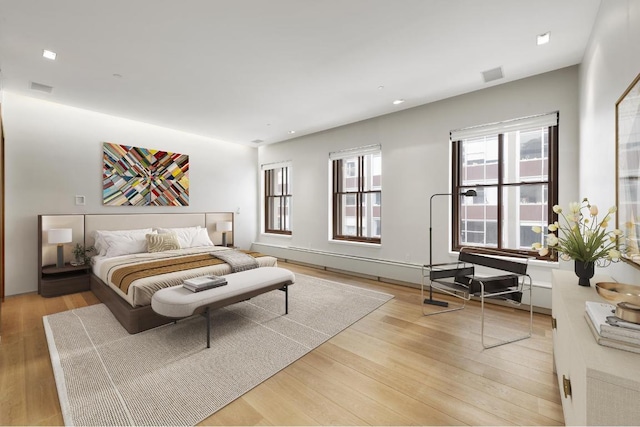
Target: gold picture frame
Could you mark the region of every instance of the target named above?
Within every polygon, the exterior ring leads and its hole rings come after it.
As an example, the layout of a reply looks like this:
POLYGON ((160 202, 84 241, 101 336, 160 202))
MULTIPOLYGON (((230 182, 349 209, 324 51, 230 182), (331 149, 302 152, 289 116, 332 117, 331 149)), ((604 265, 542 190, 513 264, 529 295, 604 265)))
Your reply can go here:
POLYGON ((615 114, 616 118, 616 184, 617 228, 623 231, 626 238, 626 252, 622 259, 640 269, 640 73, 616 102, 615 114))

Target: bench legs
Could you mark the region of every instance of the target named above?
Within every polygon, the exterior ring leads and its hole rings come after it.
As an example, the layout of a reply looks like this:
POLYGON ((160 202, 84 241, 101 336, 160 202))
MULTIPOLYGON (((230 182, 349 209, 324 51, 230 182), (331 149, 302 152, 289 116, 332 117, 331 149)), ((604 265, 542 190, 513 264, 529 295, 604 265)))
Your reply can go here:
MULTIPOLYGON (((206 318, 207 332, 207 348, 211 348, 210 347, 211 325, 210 310, 208 306, 203 314, 206 318)), ((288 314, 288 285, 284 285, 283 287, 278 290, 280 290, 285 292, 285 314, 288 314)))
POLYGON ((210 311, 209 307, 207 307, 205 316, 206 314, 207 332, 207 348, 210 348, 210 326, 211 322, 210 315, 210 311))
POLYGON ((285 292, 285 314, 288 314, 288 285, 284 285, 283 288, 278 289, 285 292))

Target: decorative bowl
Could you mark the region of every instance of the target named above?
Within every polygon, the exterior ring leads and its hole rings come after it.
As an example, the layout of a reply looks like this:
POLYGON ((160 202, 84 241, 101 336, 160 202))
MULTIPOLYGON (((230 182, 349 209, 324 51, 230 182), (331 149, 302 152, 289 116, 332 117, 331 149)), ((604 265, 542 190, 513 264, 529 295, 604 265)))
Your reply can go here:
POLYGON ((595 285, 597 293, 602 297, 607 300, 615 302, 624 302, 640 307, 640 286, 613 282, 600 282, 595 285))

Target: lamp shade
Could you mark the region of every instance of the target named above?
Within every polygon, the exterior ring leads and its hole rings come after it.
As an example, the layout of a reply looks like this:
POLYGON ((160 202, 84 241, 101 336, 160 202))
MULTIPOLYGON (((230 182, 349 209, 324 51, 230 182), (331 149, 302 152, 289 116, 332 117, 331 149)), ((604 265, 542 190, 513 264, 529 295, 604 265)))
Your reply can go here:
POLYGON ((57 244, 68 243, 72 241, 72 229, 50 229, 48 232, 48 244, 57 244))
POLYGON ((216 230, 219 231, 225 232, 232 231, 233 229, 233 223, 230 221, 222 221, 216 223, 216 230))

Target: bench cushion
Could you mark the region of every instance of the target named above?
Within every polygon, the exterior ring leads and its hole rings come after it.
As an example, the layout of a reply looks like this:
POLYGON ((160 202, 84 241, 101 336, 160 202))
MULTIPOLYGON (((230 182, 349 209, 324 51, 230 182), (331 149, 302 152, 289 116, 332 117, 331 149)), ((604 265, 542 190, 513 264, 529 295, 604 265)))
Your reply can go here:
POLYGON ((260 268, 230 274, 223 276, 228 280, 226 285, 198 292, 192 292, 180 285, 159 290, 153 295, 151 303, 152 309, 157 313, 163 316, 173 318, 183 318, 202 312, 208 307, 212 309, 223 307, 237 302, 242 301, 272 290, 279 289, 286 285, 294 284, 295 275, 289 270, 278 267, 262 267, 260 268))

